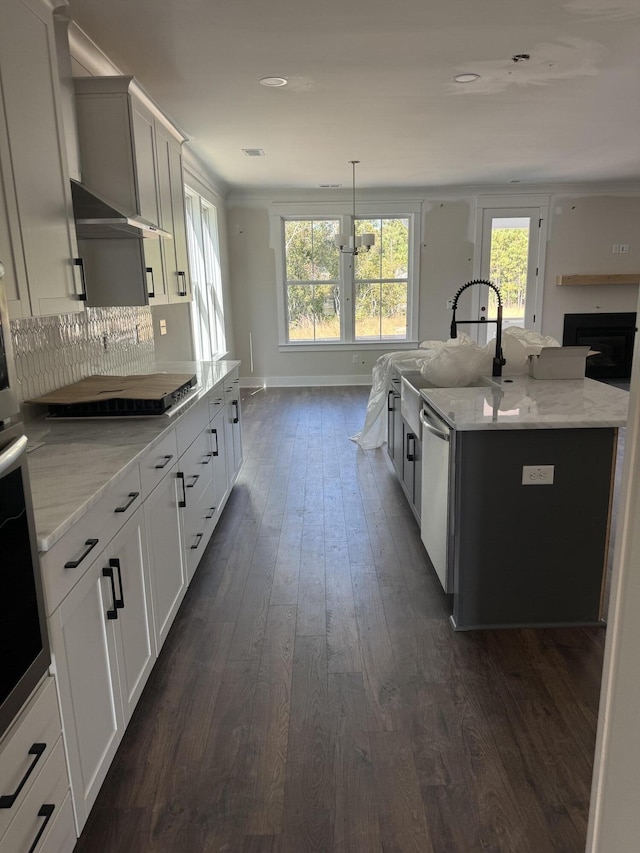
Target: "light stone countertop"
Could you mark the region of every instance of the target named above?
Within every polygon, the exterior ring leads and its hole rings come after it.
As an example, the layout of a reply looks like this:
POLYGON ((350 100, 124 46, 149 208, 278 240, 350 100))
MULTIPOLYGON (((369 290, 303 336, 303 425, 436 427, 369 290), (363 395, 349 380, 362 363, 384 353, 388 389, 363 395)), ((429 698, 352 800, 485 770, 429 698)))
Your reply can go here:
POLYGON ((116 483, 154 446, 178 423, 180 417, 227 377, 241 362, 227 360, 211 362, 160 362, 141 372, 195 373, 199 383, 178 414, 173 416, 48 420, 43 417, 25 421, 25 431, 33 448, 27 455, 34 511, 37 543, 40 551, 47 551, 116 483))
POLYGON ((456 430, 548 429, 572 428, 601 428, 626 426, 629 392, 591 379, 571 380, 537 380, 527 376, 509 376, 486 381, 496 383, 485 387, 434 388, 421 389, 421 396, 448 425, 456 430))

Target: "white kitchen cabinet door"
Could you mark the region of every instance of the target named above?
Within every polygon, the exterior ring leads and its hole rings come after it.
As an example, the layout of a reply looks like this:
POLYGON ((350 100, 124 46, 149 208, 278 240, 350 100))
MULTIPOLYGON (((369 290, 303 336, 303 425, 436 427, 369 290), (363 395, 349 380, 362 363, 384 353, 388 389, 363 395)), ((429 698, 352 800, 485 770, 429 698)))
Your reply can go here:
POLYGON ((120 692, 115 635, 110 623, 109 613, 114 613, 112 588, 108 578, 103 576, 104 553, 76 585, 48 621, 53 659, 59 688, 63 723, 78 830, 82 829, 115 754, 124 730, 124 718, 120 692))
POLYGON ((154 631, 157 653, 159 653, 169 631, 185 592, 186 586, 186 577, 183 554, 182 531, 179 503, 183 496, 182 481, 177 478, 178 467, 175 463, 165 478, 156 488, 144 503, 145 524, 147 535, 148 550, 153 571, 151 579, 154 631))
POLYGON ((160 124, 156 123, 156 140, 158 164, 158 182, 160 198, 161 227, 173 234, 173 239, 163 239, 163 250, 167 283, 168 299, 169 303, 191 302, 191 293, 188 263, 183 177, 182 172, 182 158, 179 144, 160 124))
POLYGON ((116 601, 117 620, 111 620, 116 639, 118 670, 125 725, 128 723, 156 659, 153 626, 147 551, 143 512, 139 509, 110 544, 105 565, 112 572, 117 596, 116 601))
MULTIPOLYGON (((20 0, 4 0, 0 5, 0 69, 7 147, 0 144, 2 174, 11 175, 15 206, 9 206, 9 226, 14 247, 19 246, 23 256, 29 295, 29 312, 34 316, 83 311, 82 288, 78 268, 72 263, 77 251, 65 154, 62 142, 53 21, 49 4, 32 2, 28 5, 20 0)), ((19 292, 17 298, 12 294, 12 316, 26 316, 26 293, 19 292)))

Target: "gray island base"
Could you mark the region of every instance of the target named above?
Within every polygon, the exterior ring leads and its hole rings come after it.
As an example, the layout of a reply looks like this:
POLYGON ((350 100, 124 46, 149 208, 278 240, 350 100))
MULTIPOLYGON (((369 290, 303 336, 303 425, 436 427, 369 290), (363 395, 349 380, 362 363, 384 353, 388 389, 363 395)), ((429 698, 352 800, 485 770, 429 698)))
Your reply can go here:
MULTIPOLYGON (((413 506, 428 556, 445 591, 451 596, 452 624, 457 629, 592 625, 603 625, 603 595, 607 568, 618 431, 626 422, 629 393, 592 380, 536 380, 526 376, 479 382, 476 387, 446 388, 426 387, 415 373, 402 373, 404 410, 401 433, 408 436, 405 456, 421 467, 420 495, 414 495, 413 506), (406 383, 414 383, 422 430, 417 429, 406 383)), ((389 453, 395 466, 395 455, 390 445, 389 453)), ((390 418, 397 414, 390 405, 390 418)))
POLYGON ((603 590, 606 573, 612 488, 617 442, 617 429, 567 429, 472 431, 455 433, 455 483, 453 489, 455 521, 453 532, 453 624, 456 629, 499 627, 565 625, 592 625, 601 623, 603 590), (554 477, 552 485, 522 485, 523 466, 554 465, 554 477))

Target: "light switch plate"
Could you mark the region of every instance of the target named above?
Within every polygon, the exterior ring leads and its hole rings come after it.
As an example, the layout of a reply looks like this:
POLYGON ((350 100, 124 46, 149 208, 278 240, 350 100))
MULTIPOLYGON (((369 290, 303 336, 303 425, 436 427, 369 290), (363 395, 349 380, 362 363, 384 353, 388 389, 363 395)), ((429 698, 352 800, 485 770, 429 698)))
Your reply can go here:
POLYGON ((538 465, 528 466, 524 465, 522 471, 522 485, 552 485, 554 481, 554 465, 538 465))

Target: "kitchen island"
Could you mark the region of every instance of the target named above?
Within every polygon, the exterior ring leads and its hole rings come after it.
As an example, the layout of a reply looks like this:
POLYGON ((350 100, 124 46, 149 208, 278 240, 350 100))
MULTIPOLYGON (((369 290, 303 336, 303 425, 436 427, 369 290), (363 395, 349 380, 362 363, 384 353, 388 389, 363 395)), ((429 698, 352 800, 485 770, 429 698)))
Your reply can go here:
POLYGON ((628 392, 591 380, 538 380, 525 376, 485 381, 482 387, 419 389, 422 400, 421 469, 422 478, 421 535, 445 591, 452 594, 452 623, 456 629, 495 627, 602 624, 604 583, 607 565, 618 429, 626 423, 628 392))

